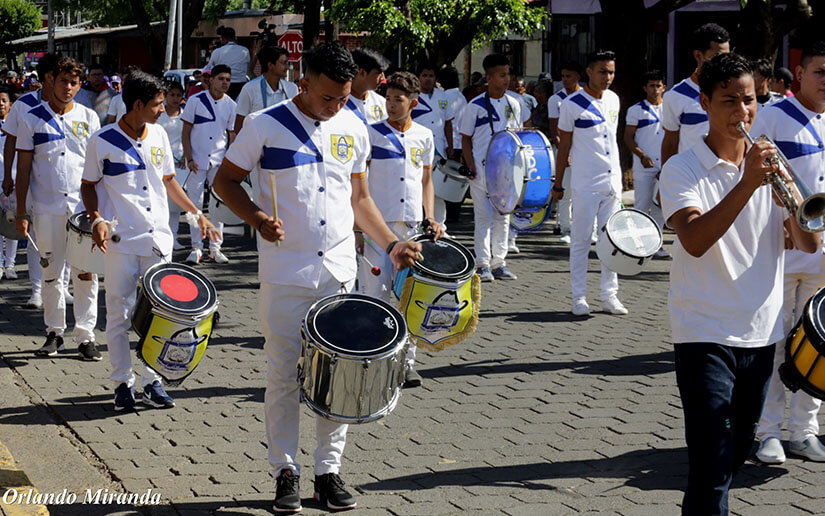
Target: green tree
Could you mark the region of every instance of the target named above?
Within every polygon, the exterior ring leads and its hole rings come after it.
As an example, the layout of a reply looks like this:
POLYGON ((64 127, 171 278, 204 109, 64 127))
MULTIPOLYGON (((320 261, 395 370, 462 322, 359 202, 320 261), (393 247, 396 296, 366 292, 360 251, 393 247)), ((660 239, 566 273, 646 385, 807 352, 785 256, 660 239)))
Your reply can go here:
POLYGON ((368 43, 388 51, 400 43, 409 59, 427 58, 437 66, 453 62, 465 46, 477 47, 508 34, 519 34, 528 35, 541 28, 547 14, 545 7, 531 7, 522 0, 335 0, 329 16, 348 30, 369 32, 368 43))
POLYGON ((0 27, 0 49, 6 55, 10 63, 12 59, 6 47, 7 42, 32 35, 35 31, 41 27, 41 10, 32 3, 25 0, 0 0, 0 20, 4 20, 0 27))

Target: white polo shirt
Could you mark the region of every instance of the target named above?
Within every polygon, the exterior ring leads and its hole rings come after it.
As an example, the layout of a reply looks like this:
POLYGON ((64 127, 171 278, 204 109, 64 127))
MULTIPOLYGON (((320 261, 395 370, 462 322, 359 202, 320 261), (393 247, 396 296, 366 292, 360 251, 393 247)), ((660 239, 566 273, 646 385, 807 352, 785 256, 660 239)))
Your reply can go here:
POLYGON ((110 241, 107 245, 114 252, 142 256, 153 256, 153 247, 165 256, 172 255, 172 235, 168 224, 169 214, 164 177, 176 175, 168 138, 163 128, 157 124, 147 124, 143 138, 136 140, 128 136, 117 122, 107 126, 93 135, 89 143, 83 173, 83 182, 96 183, 101 215, 108 220, 117 220, 116 234, 120 236, 120 242, 110 241))
POLYGON ((352 191, 351 176, 365 172, 369 146, 366 126, 352 113, 343 109, 329 121, 315 120, 303 114, 291 100, 250 118, 226 154, 226 160, 248 172, 259 166, 259 196, 257 205, 271 215, 270 174, 275 174, 279 217, 283 220, 286 236, 279 248, 258 236, 260 282, 317 288, 324 267, 341 283, 356 278, 355 248, 353 228, 354 216, 351 204, 352 191))
POLYGON ((371 196, 386 220, 392 222, 419 222, 423 220, 423 188, 422 184, 424 167, 432 167, 434 155, 434 142, 432 133, 424 126, 414 122, 408 130, 401 132, 390 126, 385 120, 370 126, 369 135, 371 147, 371 154, 368 177, 371 196))
MULTIPOLYGON (((816 113, 807 109, 793 96, 772 104, 763 110, 759 110, 750 132, 753 136, 765 134, 771 138, 789 161, 795 171, 806 185, 815 193, 825 192, 825 114, 816 113)), ((821 266, 822 259, 821 252, 812 254, 796 250, 786 250, 785 255, 785 273, 803 273, 818 274, 822 273, 821 266)))
POLYGON ((457 128, 457 121, 459 118, 461 109, 467 104, 466 99, 459 88, 453 88, 445 91, 444 93, 448 100, 450 109, 454 115, 453 128, 453 149, 462 149, 460 133, 457 128))
POLYGON ((250 81, 244 85, 239 94, 237 100, 236 115, 246 116, 252 113, 280 103, 293 98, 298 94, 298 86, 291 82, 280 78, 279 87, 277 90, 273 90, 263 75, 250 81))
POLYGON ((42 102, 41 90, 37 90, 21 96, 13 103, 5 120, 2 129, 2 133, 16 137, 18 132, 18 126, 27 111, 36 106, 42 102))
POLYGON ((699 86, 689 76, 664 94, 663 99, 662 125, 665 130, 672 131, 679 131, 679 141, 678 152, 682 152, 687 149, 692 147, 707 134, 709 126, 707 114, 699 104, 699 86))
POLYGON ((173 164, 181 161, 183 157, 182 136, 183 123, 182 110, 177 116, 171 117, 164 111, 159 118, 157 123, 165 130, 171 148, 173 159, 173 164))
POLYGON ((446 122, 454 119, 455 115, 448 99, 443 90, 435 88, 431 94, 421 93, 418 98, 418 104, 411 114, 413 120, 431 131, 433 136, 436 150, 441 157, 447 158, 447 142, 445 132, 445 128, 446 122))
POLYGON ((61 215, 72 215, 81 201, 80 194, 80 186, 88 140, 100 127, 99 118, 95 112, 80 104, 75 102, 66 114, 56 115, 48 103, 42 103, 29 110, 19 122, 16 149, 26 151, 33 151, 32 169, 29 188, 34 212, 38 214, 61 215))
POLYGON ((230 67, 231 71, 231 83, 239 83, 246 82, 247 78, 247 70, 250 60, 250 55, 249 51, 246 47, 239 45, 235 42, 229 42, 224 45, 214 50, 211 55, 207 67, 211 69, 220 64, 224 64, 230 67))
POLYGON ((190 135, 190 141, 192 149, 192 157, 202 171, 210 169, 215 166, 219 166, 224 156, 228 142, 227 131, 234 131, 235 113, 236 103, 226 94, 216 101, 207 90, 190 97, 186 103, 182 116, 183 121, 193 125, 190 135))
POLYGON ((470 101, 464 109, 458 123, 458 131, 463 135, 472 137, 473 155, 479 173, 475 181, 481 180, 484 185, 483 167, 488 147, 493 134, 508 128, 516 128, 520 126, 521 114, 521 104, 506 94, 497 99, 489 98, 486 94, 482 94, 470 101), (487 98, 489 100, 492 117, 492 129, 487 107, 487 98))
MULTIPOLYGON (((553 95, 552 95, 548 101, 548 118, 554 119, 558 119, 560 116, 560 108, 563 100, 569 96, 564 87, 557 92, 553 95)), ((576 92, 581 90, 580 87, 576 92)))
POLYGON ((116 122, 120 120, 127 112, 125 103, 123 99, 122 93, 115 96, 111 101, 107 110, 107 116, 114 116, 116 122))
POLYGON ((626 126, 636 126, 636 131, 634 137, 635 142, 644 153, 654 161, 654 166, 648 169, 643 166, 640 158, 633 154, 633 172, 640 172, 645 171, 652 172, 661 170, 661 144, 665 133, 661 127, 662 105, 653 105, 645 99, 629 108, 626 117, 626 126))
POLYGON ((344 108, 352 112, 366 125, 370 125, 387 119, 386 106, 386 101, 384 97, 372 90, 368 90, 366 99, 362 100, 350 95, 344 108))
MULTIPOLYGON (((698 259, 687 253, 678 238, 674 242, 670 277, 669 304, 673 343, 710 342, 734 347, 749 348, 763 346, 783 340, 785 336, 782 321, 784 241, 783 222, 787 212, 774 203, 770 186, 766 185, 757 189, 725 234, 698 259)), ((706 213, 718 204, 742 179, 742 168, 718 158, 701 139, 693 148, 673 156, 663 167, 660 183, 663 216, 668 220, 675 212, 688 207, 696 207, 706 213)))
POLYGON ((601 99, 594 98, 582 89, 568 96, 561 104, 558 129, 573 133, 570 154, 571 189, 581 191, 620 194, 622 190, 621 183, 622 173, 620 164, 617 137, 618 116, 620 107, 618 96, 611 90, 604 91, 601 99))

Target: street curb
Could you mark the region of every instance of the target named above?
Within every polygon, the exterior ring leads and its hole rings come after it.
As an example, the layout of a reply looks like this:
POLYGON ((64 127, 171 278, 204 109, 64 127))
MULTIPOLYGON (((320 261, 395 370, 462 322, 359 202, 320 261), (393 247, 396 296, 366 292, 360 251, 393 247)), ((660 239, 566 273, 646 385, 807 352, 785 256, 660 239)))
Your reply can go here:
POLYGON ((3 493, 3 497, 0 497, 0 513, 6 516, 49 516, 49 511, 45 505, 27 504, 12 503, 12 504, 5 503, 6 498, 5 494, 11 489, 16 489, 22 498, 30 490, 32 495, 38 493, 23 470, 17 469, 15 461, 11 453, 4 444, 0 441, 0 489, 3 493))

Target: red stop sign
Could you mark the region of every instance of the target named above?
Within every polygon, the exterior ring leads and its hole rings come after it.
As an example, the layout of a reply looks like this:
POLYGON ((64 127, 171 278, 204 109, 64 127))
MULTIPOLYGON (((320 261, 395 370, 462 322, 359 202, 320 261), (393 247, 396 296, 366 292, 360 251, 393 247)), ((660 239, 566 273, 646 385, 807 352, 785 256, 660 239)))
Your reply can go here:
POLYGON ((288 31, 281 36, 278 40, 278 45, 284 48, 289 52, 288 61, 291 62, 299 62, 301 59, 303 51, 303 44, 302 33, 297 31, 288 31))

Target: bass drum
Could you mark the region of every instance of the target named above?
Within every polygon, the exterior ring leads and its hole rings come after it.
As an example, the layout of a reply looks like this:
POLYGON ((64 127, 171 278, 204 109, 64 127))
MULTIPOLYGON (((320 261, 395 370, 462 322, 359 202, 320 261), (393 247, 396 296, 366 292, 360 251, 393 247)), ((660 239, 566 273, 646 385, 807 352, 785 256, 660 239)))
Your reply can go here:
POLYGON ((654 219, 647 214, 635 209, 622 209, 611 215, 606 224, 600 229, 596 246, 597 255, 603 264, 609 269, 619 274, 626 275, 635 275, 642 271, 645 265, 662 245, 663 241, 661 232, 654 219))
POLYGON ((552 212, 552 204, 548 205, 537 210, 519 210, 510 215, 510 229, 515 231, 519 234, 533 232, 541 229, 545 222, 551 218, 552 212))
POLYGON ((485 176, 487 189, 490 201, 497 211, 502 214, 508 214, 520 209, 537 210, 550 204, 554 167, 554 157, 550 143, 541 131, 533 129, 508 129, 494 134, 487 149, 485 164, 485 176))
POLYGON ((785 385, 793 392, 801 389, 811 396, 820 400, 825 400, 825 289, 821 288, 812 295, 805 305, 801 319, 790 333, 785 344, 785 361, 779 368, 780 377, 785 385))

